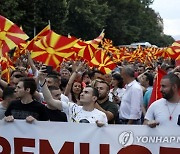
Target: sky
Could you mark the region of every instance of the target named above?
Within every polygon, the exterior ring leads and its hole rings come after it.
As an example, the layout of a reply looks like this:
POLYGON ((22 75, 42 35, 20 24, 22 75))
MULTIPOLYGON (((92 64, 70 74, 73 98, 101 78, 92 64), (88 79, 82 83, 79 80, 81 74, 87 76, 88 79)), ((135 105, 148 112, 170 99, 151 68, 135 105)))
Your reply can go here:
POLYGON ((176 40, 180 40, 180 0, 154 0, 154 4, 150 6, 156 11, 154 12, 158 12, 163 19, 164 25, 164 33, 168 35, 171 35, 176 40))

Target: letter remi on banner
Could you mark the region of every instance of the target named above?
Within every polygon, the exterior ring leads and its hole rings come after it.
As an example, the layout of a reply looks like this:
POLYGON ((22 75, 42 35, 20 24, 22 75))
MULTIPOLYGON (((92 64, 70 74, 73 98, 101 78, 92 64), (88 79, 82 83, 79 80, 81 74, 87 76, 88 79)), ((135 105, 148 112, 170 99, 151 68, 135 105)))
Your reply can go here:
POLYGON ((11 123, 7 123, 1 120, 0 121, 0 153, 5 154, 33 154, 55 154, 53 153, 61 154, 67 153, 68 154, 130 154, 134 153, 143 154, 180 154, 179 126, 171 128, 163 127, 159 127, 152 129, 146 126, 138 126, 116 125, 110 125, 100 128, 93 124, 62 123, 52 122, 40 122, 36 121, 31 124, 27 123, 23 120, 16 120, 11 123))

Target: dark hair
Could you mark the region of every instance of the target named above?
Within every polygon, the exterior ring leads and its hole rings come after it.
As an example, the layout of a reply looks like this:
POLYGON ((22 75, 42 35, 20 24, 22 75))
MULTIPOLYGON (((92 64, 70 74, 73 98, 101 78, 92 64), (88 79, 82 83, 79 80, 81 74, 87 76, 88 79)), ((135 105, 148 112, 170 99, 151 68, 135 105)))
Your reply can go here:
POLYGON ((144 65, 140 65, 137 67, 142 68, 145 70, 145 66, 144 65))
POLYGON ((94 74, 97 73, 103 75, 104 75, 104 73, 98 70, 92 70, 90 74, 89 74, 91 79, 92 78, 96 75, 94 74))
POLYGON ((62 91, 63 91, 63 89, 67 86, 68 80, 69 79, 61 78, 61 82, 60 86, 59 86, 62 91))
POLYGON ((170 65, 166 67, 166 71, 168 71, 170 69, 174 69, 174 66, 172 65, 170 65))
POLYGON ((86 72, 83 72, 82 77, 82 81, 84 77, 86 75, 88 75, 90 78, 90 73, 88 71, 84 71, 86 72))
POLYGON ((48 89, 51 91, 56 90, 60 90, 60 88, 56 86, 48 86, 48 89))
POLYGON ((23 82, 24 87, 25 91, 27 88, 30 88, 30 93, 32 96, 35 92, 37 88, 37 87, 36 83, 34 79, 30 77, 27 77, 23 78, 19 81, 23 82))
POLYGON ((180 78, 176 75, 174 73, 170 73, 168 74, 162 77, 164 78, 161 79, 169 79, 170 83, 173 85, 177 85, 178 89, 180 89, 180 78))
POLYGON ((148 73, 144 73, 145 77, 146 75, 146 80, 150 81, 149 82, 149 86, 153 86, 154 78, 152 74, 148 73))
POLYGON ((81 91, 79 94, 78 99, 80 99, 80 94, 82 92, 83 88, 82 82, 80 82, 76 80, 75 80, 72 85, 71 89, 72 101, 75 103, 77 103, 77 101, 73 91, 73 86, 75 82, 82 84, 81 85, 81 91))
POLYGON ((11 76, 15 73, 17 72, 21 74, 17 74, 19 75, 22 75, 23 76, 21 73, 23 72, 21 72, 17 69, 16 69, 12 71, 10 75, 11 76))
POLYGON ((48 77, 50 75, 54 75, 59 77, 60 75, 61 77, 60 73, 54 70, 52 70, 52 71, 49 75, 48 73, 48 77))
POLYGON ((90 86, 86 86, 87 89, 89 87, 93 89, 93 96, 96 96, 98 98, 99 97, 99 93, 97 89, 97 88, 90 86))
POLYGON ((109 83, 103 80, 99 80, 95 83, 105 83, 107 85, 108 89, 109 90, 110 90, 110 86, 109 83))
POLYGON ((16 78, 20 78, 25 77, 23 75, 19 74, 13 76, 16 78))
POLYGON ((48 78, 52 78, 57 84, 60 83, 60 80, 58 76, 54 74, 50 74, 46 77, 48 78))
POLYGON ((112 78, 113 78, 118 81, 118 88, 123 88, 123 79, 120 74, 116 73, 114 73, 113 75, 112 73, 112 78))
POLYGON ((14 87, 8 86, 9 87, 5 87, 3 90, 2 97, 3 100, 7 98, 8 97, 12 97, 14 93, 15 89, 14 87))

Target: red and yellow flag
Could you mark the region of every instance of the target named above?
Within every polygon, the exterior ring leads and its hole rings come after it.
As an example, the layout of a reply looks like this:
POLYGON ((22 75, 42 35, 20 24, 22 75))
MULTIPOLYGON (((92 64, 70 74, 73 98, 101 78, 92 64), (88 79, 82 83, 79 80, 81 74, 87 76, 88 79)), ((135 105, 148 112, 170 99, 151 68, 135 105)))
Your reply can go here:
POLYGON ((44 29, 35 36, 28 44, 26 48, 29 50, 33 50, 34 43, 39 40, 43 37, 47 35, 49 35, 47 34, 51 31, 50 26, 51 25, 47 25, 44 29))
POLYGON ((103 39, 105 35, 104 30, 105 29, 103 29, 99 36, 93 40, 87 41, 86 42, 86 43, 91 44, 97 44, 97 45, 102 42, 103 39))
POLYGON ((94 53, 96 52, 98 45, 94 44, 88 44, 85 42, 81 40, 79 41, 73 46, 73 50, 74 50, 76 54, 77 52, 77 56, 82 58, 83 59, 84 59, 90 62, 93 57, 94 57, 94 53))
POLYGON ((12 49, 21 43, 25 42, 29 37, 16 25, 12 22, 6 18, 2 16, 0 16, 0 50, 2 51, 0 51, 2 55, 5 55, 5 53, 12 49))
POLYGON ((116 65, 112 60, 110 56, 108 56, 106 51, 102 49, 99 49, 95 54, 94 58, 91 60, 91 64, 98 68, 98 70, 99 70, 104 73, 107 74, 109 74, 116 66, 116 65))
POLYGON ((7 53, 6 53, 5 57, 1 57, 0 59, 1 71, 1 78, 2 78, 8 82, 9 84, 10 79, 10 75, 11 71, 15 69, 12 62, 8 56, 7 53))
POLYGON ((46 64, 46 65, 50 65, 54 67, 55 68, 62 62, 64 58, 67 58, 74 54, 70 48, 78 41, 78 39, 70 38, 64 37, 66 36, 59 35, 52 31, 50 31, 47 36, 46 36, 42 38, 34 44, 33 50, 31 53, 32 58, 38 61, 40 61, 46 64))

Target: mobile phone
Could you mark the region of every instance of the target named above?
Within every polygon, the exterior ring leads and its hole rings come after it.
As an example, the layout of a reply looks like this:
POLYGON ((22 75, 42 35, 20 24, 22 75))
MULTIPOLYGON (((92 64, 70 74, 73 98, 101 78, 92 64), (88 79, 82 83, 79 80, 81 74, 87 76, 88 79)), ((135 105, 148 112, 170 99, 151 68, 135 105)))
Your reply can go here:
POLYGON ((177 125, 179 125, 180 127, 180 114, 178 117, 177 125))
POLYGON ((46 73, 50 74, 52 72, 53 68, 52 66, 46 66, 43 72, 46 73))

